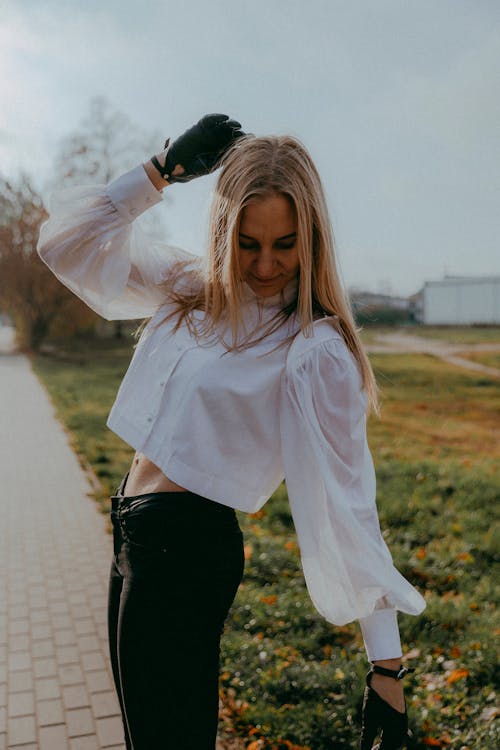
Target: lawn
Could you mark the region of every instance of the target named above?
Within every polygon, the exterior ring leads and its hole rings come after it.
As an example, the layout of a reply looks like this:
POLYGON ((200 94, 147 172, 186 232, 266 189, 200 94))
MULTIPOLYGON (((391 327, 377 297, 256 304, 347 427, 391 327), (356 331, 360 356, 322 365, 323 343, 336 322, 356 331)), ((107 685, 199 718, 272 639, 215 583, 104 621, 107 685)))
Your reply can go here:
MULTIPOLYGON (((444 747, 455 750, 499 748, 500 738, 495 722, 498 687, 496 642, 500 631, 495 585, 495 567, 498 563, 498 500, 500 492, 498 423, 500 388, 498 380, 454 367, 425 354, 371 354, 371 361, 381 388, 382 419, 371 416, 368 423, 369 440, 377 471, 377 501, 381 526, 397 567, 425 596, 428 608, 418 617, 398 613, 405 662, 417 669, 405 679, 405 691, 415 748, 444 747)), ((221 734, 240 736, 246 750, 331 750, 357 748, 364 680, 368 665, 357 622, 339 628, 325 621, 315 610, 305 588, 284 482, 259 513, 236 513, 245 536, 245 575, 227 621, 221 648, 221 734)), ((109 508, 109 498, 129 465, 134 451, 105 427, 105 420, 132 353, 131 342, 100 341, 60 346, 50 355, 32 357, 33 367, 48 390, 76 451, 90 464, 101 483, 95 497, 105 513, 109 508)))
POLYGON ((428 338, 441 339, 453 344, 495 343, 500 343, 500 326, 443 326, 421 325, 400 328, 410 333, 428 338))

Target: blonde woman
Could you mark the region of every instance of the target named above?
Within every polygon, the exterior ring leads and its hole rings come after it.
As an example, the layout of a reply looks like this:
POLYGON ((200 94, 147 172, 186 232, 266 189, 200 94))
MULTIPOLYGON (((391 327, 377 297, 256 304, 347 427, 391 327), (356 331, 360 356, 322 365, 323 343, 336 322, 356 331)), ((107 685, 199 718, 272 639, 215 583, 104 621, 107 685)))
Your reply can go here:
POLYGON ((106 185, 77 187, 52 195, 49 220, 41 228, 38 253, 61 281, 105 319, 147 319, 106 425, 137 451, 112 501, 114 545, 109 588, 109 639, 111 659, 128 749, 214 750, 218 720, 219 647, 224 623, 244 572, 243 537, 234 511, 258 512, 285 478, 306 583, 314 606, 329 622, 340 626, 358 619, 371 668, 367 675, 363 706, 362 748, 371 748, 377 730, 382 729, 384 748, 401 747, 407 731, 397 610, 417 616, 425 607, 425 600, 394 566, 380 529, 375 500, 376 479, 366 435, 366 417, 371 407, 378 414, 377 386, 338 276, 330 222, 320 178, 307 149, 294 136, 245 136, 239 123, 222 114, 207 115, 151 159, 106 185), (135 218, 160 201, 168 185, 186 183, 220 167, 210 215, 208 252, 200 257, 144 236, 135 218))

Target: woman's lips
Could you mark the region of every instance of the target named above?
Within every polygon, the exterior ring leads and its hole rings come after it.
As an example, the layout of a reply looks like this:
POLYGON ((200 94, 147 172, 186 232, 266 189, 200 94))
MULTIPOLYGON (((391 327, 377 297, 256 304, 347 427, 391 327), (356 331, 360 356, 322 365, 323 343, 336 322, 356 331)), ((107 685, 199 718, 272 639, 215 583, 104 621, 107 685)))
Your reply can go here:
POLYGON ((279 277, 275 277, 271 279, 267 280, 262 280, 254 276, 253 278, 259 283, 264 285, 269 284, 275 283, 277 281, 279 277))

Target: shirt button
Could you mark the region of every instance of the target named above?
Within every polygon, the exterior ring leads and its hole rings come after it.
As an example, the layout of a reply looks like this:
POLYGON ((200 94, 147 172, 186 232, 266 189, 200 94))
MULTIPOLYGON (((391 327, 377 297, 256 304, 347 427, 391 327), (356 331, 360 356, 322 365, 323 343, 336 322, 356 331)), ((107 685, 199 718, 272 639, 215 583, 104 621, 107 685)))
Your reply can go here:
POLYGON ((152 417, 151 416, 147 418, 147 421, 150 422, 152 421, 152 417))
POLYGON ((162 388, 165 384, 165 382, 163 381, 162 382, 161 380, 160 385, 162 388))

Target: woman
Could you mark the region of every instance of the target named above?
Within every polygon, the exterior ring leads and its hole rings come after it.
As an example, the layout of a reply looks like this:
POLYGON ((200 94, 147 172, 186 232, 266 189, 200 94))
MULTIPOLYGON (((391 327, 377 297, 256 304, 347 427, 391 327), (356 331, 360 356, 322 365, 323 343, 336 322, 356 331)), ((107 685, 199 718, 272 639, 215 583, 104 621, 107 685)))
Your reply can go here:
POLYGON ((378 412, 376 383, 338 277, 330 223, 320 178, 308 152, 296 137, 244 135, 239 124, 225 115, 206 115, 159 154, 105 186, 73 188, 52 196, 49 219, 41 228, 38 253, 60 280, 107 320, 148 318, 106 424, 137 451, 112 503, 114 545, 109 592, 109 643, 116 687, 121 704, 127 748, 138 750, 167 747, 183 750, 213 750, 217 731, 219 647, 225 620, 244 573, 243 539, 234 509, 252 513, 260 509, 285 478, 307 587, 315 607, 330 622, 340 625, 359 620, 371 669, 367 676, 363 706, 362 747, 370 749, 378 727, 383 729, 383 748, 401 747, 407 727, 397 610, 416 615, 425 608, 425 600, 396 569, 380 531, 375 498, 375 472, 366 439, 367 402, 378 412), (144 236, 134 219, 162 199, 162 190, 175 182, 184 183, 221 167, 211 210, 208 254, 202 258, 144 236))

